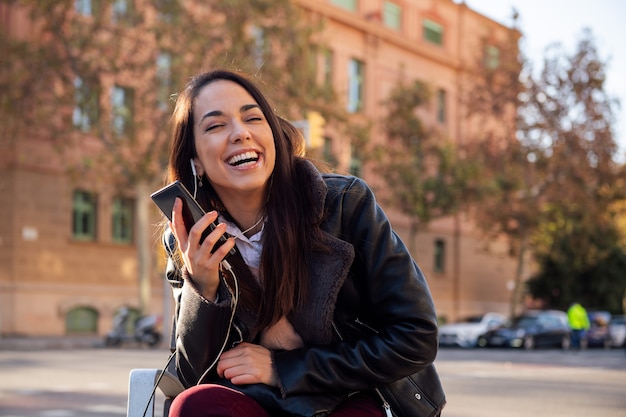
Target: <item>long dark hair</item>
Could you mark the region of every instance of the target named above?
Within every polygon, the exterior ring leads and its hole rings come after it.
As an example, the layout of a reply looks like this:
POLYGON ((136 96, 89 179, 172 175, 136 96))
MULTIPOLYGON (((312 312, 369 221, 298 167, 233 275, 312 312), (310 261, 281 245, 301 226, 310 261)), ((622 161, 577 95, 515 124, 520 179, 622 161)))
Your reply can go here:
MULTIPOLYGON (((276 161, 274 170, 266 187, 266 201, 265 212, 267 219, 264 231, 261 271, 263 298, 258 296, 258 285, 254 282, 240 281, 241 292, 240 299, 243 308, 258 312, 258 329, 267 327, 303 303, 308 293, 308 272, 307 255, 310 251, 324 248, 319 227, 319 219, 315 219, 308 208, 315 203, 310 184, 303 184, 298 167, 304 159, 303 137, 295 127, 276 114, 268 100, 257 86, 247 77, 239 73, 223 70, 215 70, 194 76, 178 96, 172 119, 172 137, 170 146, 167 182, 179 180, 192 190, 194 180, 189 160, 196 156, 193 132, 193 115, 196 98, 203 87, 217 80, 228 80, 240 85, 250 94, 260 107, 269 124, 273 134, 276 152, 276 161)), ((205 185, 198 190, 197 199, 206 210, 215 209, 229 216, 209 181, 204 181, 205 185)))

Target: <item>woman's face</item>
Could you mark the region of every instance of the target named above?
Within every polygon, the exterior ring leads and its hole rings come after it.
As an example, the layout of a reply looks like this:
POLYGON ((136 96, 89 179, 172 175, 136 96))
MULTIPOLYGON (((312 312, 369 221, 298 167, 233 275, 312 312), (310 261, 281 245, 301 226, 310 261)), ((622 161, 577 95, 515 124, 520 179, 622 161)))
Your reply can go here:
POLYGON ((193 131, 197 154, 196 161, 198 174, 205 174, 222 200, 231 195, 257 193, 262 196, 267 182, 275 166, 276 151, 272 131, 260 107, 248 92, 238 84, 224 79, 212 82, 201 89, 195 102, 193 131))

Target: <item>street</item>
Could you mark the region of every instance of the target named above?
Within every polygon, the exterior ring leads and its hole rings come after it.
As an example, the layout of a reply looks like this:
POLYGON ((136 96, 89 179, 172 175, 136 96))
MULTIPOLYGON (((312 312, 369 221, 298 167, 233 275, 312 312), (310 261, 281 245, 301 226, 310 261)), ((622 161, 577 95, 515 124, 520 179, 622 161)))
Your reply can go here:
MULTIPOLYGON (((623 349, 592 349, 578 353, 555 350, 524 351, 492 349, 441 349, 436 363, 449 400, 442 417, 626 417, 626 355, 623 349)), ((128 374, 132 368, 159 368, 165 363, 169 351, 127 348, 118 349, 93 349, 27 350, 0 350, 0 417, 125 417, 128 374)))
POLYGON ((623 349, 606 350, 602 349, 592 349, 581 352, 564 352, 558 349, 529 351, 504 349, 441 349, 436 363, 446 391, 448 402, 442 417, 626 417, 626 355, 623 349))

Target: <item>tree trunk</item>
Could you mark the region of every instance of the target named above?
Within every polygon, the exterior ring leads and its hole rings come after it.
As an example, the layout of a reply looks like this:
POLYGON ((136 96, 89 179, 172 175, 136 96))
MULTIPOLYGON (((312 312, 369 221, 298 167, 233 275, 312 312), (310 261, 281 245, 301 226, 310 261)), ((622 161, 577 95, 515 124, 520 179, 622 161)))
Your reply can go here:
POLYGON ((460 240, 461 234, 460 227, 460 216, 458 213, 454 215, 454 231, 453 240, 454 248, 453 271, 452 270, 453 278, 453 292, 452 296, 453 302, 453 315, 450 320, 457 321, 460 319, 460 309, 461 300, 460 302, 461 288, 460 276, 461 248, 460 240))
POLYGON ((516 271, 514 287, 512 293, 510 309, 510 316, 515 317, 518 312, 518 308, 521 303, 521 298, 523 294, 522 280, 524 269, 524 264, 525 256, 527 249, 527 243, 528 239, 526 234, 527 233, 523 232, 520 242, 517 267, 516 271))
POLYGON ((150 191, 148 183, 144 181, 138 181, 135 186, 136 192, 136 238, 138 262, 139 302, 140 310, 142 314, 146 314, 150 303, 151 293, 150 279, 151 273, 151 266, 150 235, 149 208, 148 207, 150 191))
POLYGON ((409 251, 413 257, 413 258, 417 260, 417 243, 416 241, 418 233, 419 226, 418 225, 418 221, 412 220, 410 221, 409 236, 409 251))

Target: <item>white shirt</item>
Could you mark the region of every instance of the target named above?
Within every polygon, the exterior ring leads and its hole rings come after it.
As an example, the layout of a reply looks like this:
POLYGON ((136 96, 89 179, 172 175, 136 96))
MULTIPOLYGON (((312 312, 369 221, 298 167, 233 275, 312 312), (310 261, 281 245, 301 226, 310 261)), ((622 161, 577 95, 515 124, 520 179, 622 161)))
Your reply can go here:
POLYGON ((237 249, 241 254, 244 260, 257 280, 260 281, 260 266, 262 247, 262 238, 265 225, 265 221, 264 221, 260 230, 249 238, 244 235, 237 225, 226 220, 220 215, 218 219, 219 223, 223 223, 227 225, 226 232, 235 238, 235 241, 237 249))
MULTIPOLYGON (((260 266, 262 247, 263 249, 262 240, 265 224, 265 220, 260 230, 249 238, 244 235, 237 225, 224 219, 223 217, 219 216, 218 222, 226 224, 226 232, 235 238, 236 246, 255 278, 260 282, 260 266)), ((302 340, 286 317, 282 317, 278 322, 271 327, 263 331, 261 337, 261 345, 269 349, 277 349, 292 350, 303 346, 302 340)))

